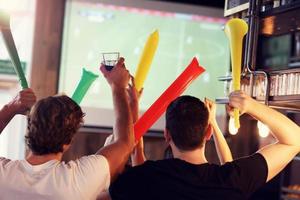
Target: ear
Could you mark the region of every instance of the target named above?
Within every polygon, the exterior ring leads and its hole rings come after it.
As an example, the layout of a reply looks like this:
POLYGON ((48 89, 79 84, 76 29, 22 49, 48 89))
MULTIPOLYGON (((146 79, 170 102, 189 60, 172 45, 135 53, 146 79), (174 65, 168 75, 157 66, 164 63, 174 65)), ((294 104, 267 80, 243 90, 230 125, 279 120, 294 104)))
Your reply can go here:
POLYGON ((205 140, 207 141, 208 139, 209 141, 213 133, 213 129, 211 125, 209 124, 206 131, 205 136, 205 140))
POLYGON ((168 129, 165 128, 164 132, 164 136, 166 143, 170 144, 168 143, 171 141, 171 137, 168 129))

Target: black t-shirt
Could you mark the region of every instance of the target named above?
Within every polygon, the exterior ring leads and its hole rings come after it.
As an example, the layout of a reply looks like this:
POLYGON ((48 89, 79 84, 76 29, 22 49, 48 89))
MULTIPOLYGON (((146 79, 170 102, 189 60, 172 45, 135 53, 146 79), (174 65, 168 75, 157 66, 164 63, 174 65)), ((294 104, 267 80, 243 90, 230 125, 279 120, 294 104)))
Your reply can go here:
POLYGON ((124 173, 110 186, 109 190, 112 200, 165 200, 169 199, 174 200, 226 199, 234 200, 247 199, 252 193, 266 182, 267 176, 267 164, 264 158, 261 154, 257 153, 251 156, 242 158, 225 164, 221 166, 213 164, 205 164, 195 165, 179 159, 169 159, 157 161, 147 161, 142 165, 130 169, 124 173))

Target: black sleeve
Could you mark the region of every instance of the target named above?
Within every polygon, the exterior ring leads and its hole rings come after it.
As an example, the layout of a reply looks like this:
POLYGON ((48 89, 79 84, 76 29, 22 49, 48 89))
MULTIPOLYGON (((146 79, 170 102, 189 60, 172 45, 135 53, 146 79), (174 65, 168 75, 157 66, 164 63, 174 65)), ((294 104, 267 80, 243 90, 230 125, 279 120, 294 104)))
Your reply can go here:
POLYGON ((261 154, 257 153, 254 154, 248 157, 244 157, 225 164, 225 165, 222 166, 223 170, 223 174, 228 174, 226 175, 231 185, 236 188, 243 192, 246 197, 248 197, 259 188, 265 184, 267 179, 268 171, 267 164, 265 159, 261 154))

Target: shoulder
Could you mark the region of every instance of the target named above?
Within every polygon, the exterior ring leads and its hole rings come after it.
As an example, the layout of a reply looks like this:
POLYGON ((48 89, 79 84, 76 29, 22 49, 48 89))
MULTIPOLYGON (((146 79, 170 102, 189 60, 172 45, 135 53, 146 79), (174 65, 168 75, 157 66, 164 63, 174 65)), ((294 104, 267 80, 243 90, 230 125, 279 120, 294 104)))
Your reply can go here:
POLYGON ((268 171, 267 163, 264 157, 260 153, 256 153, 250 156, 244 157, 227 163, 220 167, 220 176, 230 185, 236 188, 238 188, 242 191, 248 196, 260 187, 265 184, 267 179, 268 171))
POLYGON ((65 171, 72 171, 76 173, 78 172, 81 175, 89 175, 89 173, 92 177, 93 173, 96 177, 98 175, 105 176, 110 176, 109 164, 107 160, 104 156, 100 155, 90 155, 88 156, 84 156, 78 159, 64 163, 66 162, 61 162, 58 167, 62 170, 65 171))
POLYGON ((221 167, 224 168, 247 168, 247 169, 251 168, 254 170, 260 169, 264 171, 267 171, 267 163, 264 157, 259 153, 255 153, 255 154, 237 159, 231 162, 226 163, 221 167), (256 167, 253 167, 254 166, 256 167))
POLYGON ((154 179, 159 176, 163 173, 167 173, 173 170, 175 166, 181 167, 181 165, 175 165, 177 164, 175 159, 164 159, 166 160, 148 161, 150 160, 145 161, 142 165, 134 166, 136 167, 131 167, 121 174, 118 178, 119 181, 132 180, 144 180, 146 179, 150 181, 150 180, 154 179))
POLYGON ((107 160, 104 156, 100 155, 91 155, 87 156, 84 156, 76 160, 65 163, 64 162, 60 163, 60 166, 62 174, 66 174, 71 175, 76 182, 77 186, 79 186, 80 190, 84 196, 88 196, 91 194, 97 194, 106 189, 108 189, 110 182, 110 174, 109 165, 107 160))
POLYGON ((100 155, 91 155, 87 156, 84 156, 78 159, 70 161, 66 163, 62 162, 62 165, 67 165, 71 167, 101 167, 105 168, 108 167, 108 162, 106 158, 104 156, 100 155))
POLYGON ((151 176, 150 173, 156 171, 156 169, 161 167, 163 162, 159 161, 151 161, 147 160, 142 164, 134 167, 130 167, 123 172, 118 178, 118 180, 129 179, 139 179, 144 177, 145 176, 151 176))
POLYGON ((243 174, 246 175, 244 176, 249 175, 253 173, 257 173, 257 175, 259 175, 264 178, 266 178, 268 171, 267 163, 264 157, 259 153, 255 153, 255 154, 237 159, 231 162, 226 163, 220 167, 220 171, 227 175, 235 174, 235 175, 239 176, 243 174))
POLYGON ((154 170, 158 168, 162 169, 163 168, 167 167, 173 164, 174 164, 174 159, 163 159, 165 160, 160 160, 154 161, 148 160, 146 161, 141 165, 136 166, 131 168, 130 170, 137 171, 150 170, 154 170))
POLYGON ((146 161, 145 164, 147 166, 164 166, 175 165, 179 165, 184 163, 186 162, 179 159, 171 158, 169 159, 165 159, 153 161, 146 161))
POLYGON ((140 165, 133 167, 130 168, 120 175, 117 180, 121 182, 128 180, 150 180, 148 181, 155 179, 161 175, 159 174, 167 174, 171 173, 175 170, 181 168, 183 168, 185 164, 184 162, 178 159, 163 159, 165 160, 149 161, 149 160, 140 165))

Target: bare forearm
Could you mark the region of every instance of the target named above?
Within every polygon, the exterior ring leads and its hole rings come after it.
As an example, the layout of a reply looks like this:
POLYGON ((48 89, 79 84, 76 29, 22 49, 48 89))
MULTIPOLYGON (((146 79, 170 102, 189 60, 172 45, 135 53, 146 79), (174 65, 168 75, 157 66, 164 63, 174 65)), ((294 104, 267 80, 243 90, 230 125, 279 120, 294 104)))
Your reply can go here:
POLYGON ((252 108, 248 113, 263 123, 268 126, 272 133, 277 139, 280 144, 298 146, 300 151, 300 129, 298 125, 293 122, 285 116, 277 111, 257 102, 254 102, 252 108))
MULTIPOLYGON (((141 138, 136 145, 132 153, 131 154, 131 158, 132 166, 137 166, 143 164, 146 160, 146 158, 144 154, 144 149, 143 138, 141 138)), ((131 108, 131 112, 133 121, 133 124, 137 122, 139 114, 138 112, 139 110, 138 98, 132 98, 130 104, 131 108)))
POLYGON ((146 160, 146 158, 144 154, 144 150, 142 149, 135 149, 133 153, 131 155, 132 166, 137 166, 143 164, 146 160))
MULTIPOLYGON (((139 110, 138 106, 132 106, 131 108, 131 112, 133 124, 137 122, 139 114, 138 111, 139 110)), ((138 104, 138 102, 134 102, 131 104, 138 104)))
POLYGON ((124 89, 113 89, 113 99, 115 114, 116 119, 114 127, 114 132, 115 140, 121 139, 124 141, 129 141, 127 142, 133 141, 132 126, 132 118, 128 102, 126 90, 124 89))
POLYGON ((214 132, 213 136, 217 153, 221 164, 223 165, 224 164, 227 162, 231 162, 233 160, 230 148, 229 147, 226 140, 225 140, 224 136, 221 131, 216 121, 215 120, 212 124, 212 127, 214 132))
POLYGON ((15 115, 15 112, 8 106, 10 105, 5 105, 0 111, 0 134, 1 134, 3 130, 15 115))

